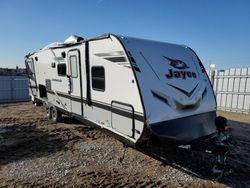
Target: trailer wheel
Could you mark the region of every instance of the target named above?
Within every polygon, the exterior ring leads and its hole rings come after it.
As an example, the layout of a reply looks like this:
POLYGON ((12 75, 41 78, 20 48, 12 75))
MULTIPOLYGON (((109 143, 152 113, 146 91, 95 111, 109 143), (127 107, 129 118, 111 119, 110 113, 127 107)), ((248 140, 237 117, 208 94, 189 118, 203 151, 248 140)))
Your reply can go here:
POLYGON ((49 106, 46 106, 46 114, 49 119, 51 119, 52 118, 51 114, 51 110, 49 106))
POLYGON ((35 100, 36 101, 33 101, 34 106, 42 106, 42 103, 39 102, 35 100))
POLYGON ((61 120, 62 114, 62 113, 57 110, 55 106, 52 106, 50 110, 51 118, 54 122, 59 122, 61 120))

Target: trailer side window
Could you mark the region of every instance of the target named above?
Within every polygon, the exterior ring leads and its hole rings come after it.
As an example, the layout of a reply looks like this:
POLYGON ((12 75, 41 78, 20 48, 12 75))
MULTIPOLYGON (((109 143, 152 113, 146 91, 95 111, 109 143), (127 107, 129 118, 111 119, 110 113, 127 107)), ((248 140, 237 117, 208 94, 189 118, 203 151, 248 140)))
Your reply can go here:
POLYGON ((99 91, 103 91, 101 92, 105 91, 105 72, 104 67, 98 66, 94 66, 91 68, 92 78, 92 87, 93 89, 99 91))
POLYGON ((73 78, 77 78, 78 77, 77 64, 77 56, 73 55, 75 56, 70 56, 70 63, 71 75, 73 78))
POLYGON ((57 65, 57 71, 59 76, 66 76, 66 64, 65 63, 61 63, 57 65))

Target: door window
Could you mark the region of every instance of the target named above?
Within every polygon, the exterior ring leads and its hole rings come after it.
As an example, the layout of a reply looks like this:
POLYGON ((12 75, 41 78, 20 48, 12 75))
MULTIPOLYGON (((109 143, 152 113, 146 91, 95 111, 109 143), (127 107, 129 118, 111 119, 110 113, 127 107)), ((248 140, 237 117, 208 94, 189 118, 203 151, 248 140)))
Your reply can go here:
POLYGON ((77 60, 77 56, 73 55, 75 56, 70 56, 70 64, 71 74, 72 78, 77 78, 78 77, 78 73, 77 60))

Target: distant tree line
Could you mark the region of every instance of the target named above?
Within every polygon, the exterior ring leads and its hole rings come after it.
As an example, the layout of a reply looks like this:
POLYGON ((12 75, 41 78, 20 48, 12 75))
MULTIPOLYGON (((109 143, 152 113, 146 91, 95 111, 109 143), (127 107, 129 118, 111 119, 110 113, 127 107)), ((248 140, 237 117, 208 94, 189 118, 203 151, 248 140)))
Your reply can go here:
POLYGON ((26 73, 26 69, 24 68, 19 68, 17 65, 16 68, 1 68, 0 66, 0 76, 23 76, 27 75, 26 73))

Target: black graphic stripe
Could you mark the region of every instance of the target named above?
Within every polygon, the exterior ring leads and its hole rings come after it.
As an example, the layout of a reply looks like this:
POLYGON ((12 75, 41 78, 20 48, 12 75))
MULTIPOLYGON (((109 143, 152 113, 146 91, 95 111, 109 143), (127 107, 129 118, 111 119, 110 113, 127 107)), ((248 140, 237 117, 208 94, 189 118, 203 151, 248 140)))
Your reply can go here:
POLYGON ((158 98, 159 99, 165 103, 170 106, 168 101, 166 97, 164 97, 164 94, 160 93, 162 92, 156 91, 151 90, 152 93, 154 97, 158 98))
POLYGON ((93 54, 99 57, 108 56, 119 56, 124 55, 124 52, 122 51, 112 51, 114 52, 103 53, 99 53, 93 54))
MULTIPOLYGON (((112 112, 125 117, 132 118, 133 116, 133 114, 131 112, 123 110, 124 109, 111 107, 111 105, 97 101, 92 100, 92 105, 99 108, 112 112)), ((83 100, 80 99, 82 98, 75 96, 71 96, 67 94, 59 92, 56 92, 56 93, 58 96, 66 98, 76 102, 82 102, 86 104, 87 104, 87 100, 83 98, 83 100)), ((134 118, 139 121, 144 121, 144 116, 138 114, 134 114, 134 118)), ((49 90, 48 93, 55 95, 55 93, 53 91, 49 90)))
POLYGON ((188 92, 182 89, 170 84, 167 84, 170 86, 176 89, 184 94, 189 97, 192 95, 196 88, 197 88, 198 84, 197 84, 191 92, 188 92))
POLYGON ((122 57, 108 57, 103 59, 105 59, 112 62, 127 62, 127 60, 125 56, 120 56, 122 57))

